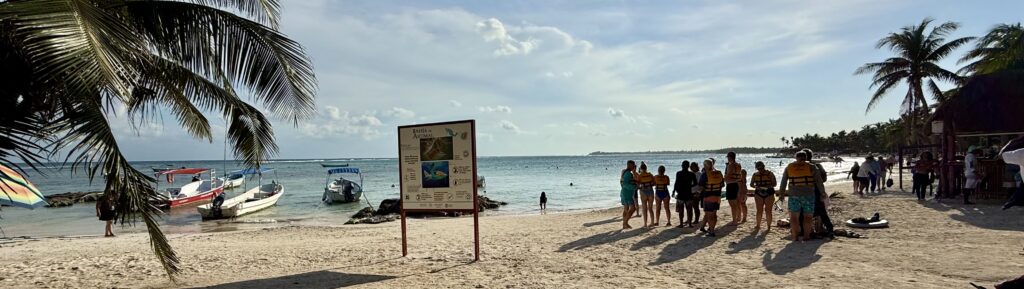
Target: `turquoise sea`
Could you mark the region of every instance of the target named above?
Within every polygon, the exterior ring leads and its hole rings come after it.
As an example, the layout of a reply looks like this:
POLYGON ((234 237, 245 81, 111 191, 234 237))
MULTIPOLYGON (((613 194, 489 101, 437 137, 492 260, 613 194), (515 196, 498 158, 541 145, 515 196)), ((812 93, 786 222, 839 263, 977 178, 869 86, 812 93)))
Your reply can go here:
MULTIPOLYGON (((375 208, 383 198, 398 198, 398 161, 392 158, 368 159, 276 160, 265 165, 276 170, 263 176, 265 182, 275 180, 285 186, 285 194, 276 206, 235 220, 203 222, 193 206, 168 211, 161 221, 166 232, 204 232, 236 230, 241 228, 298 224, 327 224, 336 225, 344 223, 354 211, 367 206, 368 200, 375 208), (324 205, 320 201, 326 179, 326 168, 321 167, 320 162, 347 163, 362 170, 364 178, 364 201, 358 204, 324 205)), ((724 155, 700 154, 634 154, 609 156, 541 156, 519 157, 481 157, 478 161, 479 174, 485 177, 487 186, 480 194, 497 200, 506 201, 509 205, 485 214, 529 214, 538 212, 537 202, 541 191, 547 192, 549 212, 618 207, 618 172, 623 168, 626 160, 646 161, 654 173, 658 165, 665 165, 670 176, 678 171, 682 160, 702 160, 712 156, 719 161, 719 169, 723 169, 724 155)), ((81 203, 70 207, 29 209, 5 207, 0 210, 0 228, 4 237, 29 236, 35 237, 93 234, 102 233, 102 223, 95 218, 94 203, 81 203)), ((83 173, 54 167, 29 172, 28 178, 45 194, 101 190, 104 185, 99 182, 90 182, 83 173)), ((214 169, 218 174, 239 169, 236 163, 220 161, 160 161, 132 163, 137 168, 148 173, 152 168, 175 167, 201 167, 214 169)), ((781 176, 780 159, 769 158, 765 155, 740 155, 737 160, 750 172, 755 161, 765 161, 769 169, 781 176)), ((852 161, 838 164, 823 164, 835 176, 829 179, 843 179, 852 161)), ((118 228, 114 232, 141 231, 145 228, 141 223, 134 227, 118 228)), ((180 186, 188 181, 188 177, 180 175, 173 186, 180 186)), ((249 180, 246 189, 256 185, 256 180, 249 180)), ((229 195, 243 192, 243 188, 235 188, 229 195)), ((160 188, 169 187, 165 180, 161 179, 160 188)))

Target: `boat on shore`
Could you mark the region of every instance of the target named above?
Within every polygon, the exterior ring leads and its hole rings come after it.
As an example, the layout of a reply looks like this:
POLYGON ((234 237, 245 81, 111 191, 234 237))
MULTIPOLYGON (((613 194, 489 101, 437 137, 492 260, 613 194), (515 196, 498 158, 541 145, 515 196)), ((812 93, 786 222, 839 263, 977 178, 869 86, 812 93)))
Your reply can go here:
POLYGON ((336 203, 349 203, 358 202, 362 195, 362 189, 363 177, 360 172, 359 168, 343 167, 330 169, 329 168, 327 177, 322 201, 329 204, 336 203), (331 176, 334 174, 343 174, 346 173, 359 175, 359 182, 357 183, 340 176, 336 179, 332 180, 331 176))
POLYGON ((244 183, 245 175, 233 172, 226 177, 224 184, 224 189, 229 189, 242 186, 244 183))
POLYGON ((326 168, 341 167, 349 167, 349 164, 347 163, 320 163, 321 166, 326 168))
POLYGON ((167 188, 168 199, 157 201, 157 206, 164 208, 172 209, 178 207, 208 202, 212 201, 213 197, 223 192, 224 187, 224 183, 223 179, 213 177, 213 173, 209 169, 203 168, 183 168, 179 169, 167 170, 156 173, 158 176, 165 176, 168 183, 173 183, 174 175, 194 175, 193 181, 179 188, 167 188), (201 175, 207 173, 207 179, 203 179, 201 175))
POLYGON ((262 184, 262 174, 273 169, 249 169, 247 170, 237 171, 232 173, 243 175, 259 175, 261 184, 241 194, 226 200, 220 204, 215 203, 198 206, 197 209, 203 220, 233 218, 262 210, 274 206, 284 193, 284 186, 274 181, 269 184, 262 184))

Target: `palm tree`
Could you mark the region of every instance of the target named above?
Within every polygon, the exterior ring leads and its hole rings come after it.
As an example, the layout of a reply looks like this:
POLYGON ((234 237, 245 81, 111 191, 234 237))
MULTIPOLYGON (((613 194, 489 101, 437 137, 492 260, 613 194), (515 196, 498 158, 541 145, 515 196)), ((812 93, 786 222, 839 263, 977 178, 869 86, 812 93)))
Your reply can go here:
POLYGON ((975 48, 967 53, 964 57, 960 59, 960 63, 969 63, 960 70, 961 74, 972 75, 987 74, 1007 70, 1024 70, 1024 27, 1019 23, 1015 24, 1001 24, 996 26, 988 33, 984 37, 979 38, 975 48))
POLYGON ((167 198, 153 188, 154 179, 132 167, 121 152, 110 123, 111 118, 126 117, 136 124, 158 118, 163 112, 172 115, 183 128, 196 138, 212 142, 212 132, 205 113, 219 114, 227 120, 226 136, 232 143, 235 156, 249 166, 258 167, 277 152, 271 123, 255 105, 263 106, 276 116, 294 123, 312 115, 316 82, 311 63, 301 46, 278 31, 279 5, 277 0, 8 0, 0 3, 0 129, 0 163, 14 167, 19 159, 34 167, 43 158, 54 158, 58 152, 67 154, 64 163, 73 169, 86 169, 90 178, 104 176, 105 193, 119 196, 118 209, 122 224, 134 224, 141 219, 148 229, 152 249, 171 278, 178 272, 179 260, 160 229, 157 219, 162 212, 149 202, 167 198), (242 100, 238 91, 247 92, 249 101, 242 100), (119 108, 125 108, 126 115, 115 115, 119 108))
POLYGON ((908 84, 908 90, 902 103, 901 114, 908 120, 909 140, 915 140, 914 129, 919 114, 928 110, 928 101, 924 92, 926 83, 933 98, 940 100, 942 93, 935 80, 957 83, 963 81, 960 76, 939 66, 938 62, 957 48, 971 41, 974 37, 964 37, 946 41, 945 37, 958 28, 958 23, 948 22, 928 29, 934 19, 926 18, 918 25, 905 27, 899 32, 890 33, 876 44, 876 48, 889 48, 897 55, 881 62, 867 63, 856 70, 855 74, 873 73, 871 88, 876 89, 866 108, 866 112, 873 109, 889 90, 901 83, 908 84))

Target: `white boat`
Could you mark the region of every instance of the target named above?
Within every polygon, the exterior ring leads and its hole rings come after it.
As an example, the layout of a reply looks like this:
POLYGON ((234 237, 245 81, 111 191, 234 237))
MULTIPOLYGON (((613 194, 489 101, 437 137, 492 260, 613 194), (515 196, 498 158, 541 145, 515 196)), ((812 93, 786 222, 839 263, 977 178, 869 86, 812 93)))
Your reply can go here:
POLYGON ((360 172, 359 168, 347 167, 328 169, 328 173, 323 196, 322 201, 329 204, 334 203, 349 203, 358 202, 362 195, 362 186, 363 178, 360 172), (337 179, 332 180, 330 175, 345 173, 355 174, 359 176, 359 182, 357 183, 339 176, 337 179))
POLYGON ((201 168, 181 168, 183 169, 166 170, 157 173, 157 176, 166 176, 168 183, 173 183, 174 175, 194 175, 191 182, 179 188, 166 188, 167 196, 166 200, 159 200, 155 201, 156 205, 165 208, 172 208, 211 201, 215 196, 223 191, 223 180, 212 176, 212 172, 209 173, 209 179, 203 179, 200 175, 209 171, 209 169, 201 168))
POLYGON ((477 187, 480 188, 486 188, 486 181, 484 176, 481 175, 477 177, 477 187))
MULTIPOLYGON (((255 212, 275 205, 279 199, 284 193, 284 186, 275 182, 270 183, 257 186, 241 194, 226 200, 218 206, 218 201, 197 207, 198 211, 204 220, 211 219, 232 218, 255 212)), ((265 169, 253 174, 260 174, 271 169, 265 169)))
POLYGON ((228 189, 242 186, 244 183, 245 175, 236 173, 232 173, 225 179, 224 186, 225 189, 228 189))

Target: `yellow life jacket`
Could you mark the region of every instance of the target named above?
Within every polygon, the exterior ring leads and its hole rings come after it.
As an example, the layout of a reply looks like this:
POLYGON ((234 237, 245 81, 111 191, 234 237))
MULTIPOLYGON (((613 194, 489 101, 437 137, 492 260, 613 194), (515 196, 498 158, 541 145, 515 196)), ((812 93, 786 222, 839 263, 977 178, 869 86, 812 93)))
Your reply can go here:
POLYGON ((654 182, 657 190, 667 190, 668 186, 669 184, 670 186, 670 180, 668 176, 666 175, 655 175, 654 178, 654 182))
POLYGON ((729 175, 731 179, 735 179, 737 180, 742 179, 742 166, 738 163, 733 163, 728 165, 734 168, 731 170, 729 175))
POLYGON ((766 173, 755 172, 752 177, 751 181, 755 188, 764 188, 773 187, 772 182, 775 181, 774 177, 769 170, 764 172, 766 173))
POLYGON ((707 192, 721 191, 722 187, 722 183, 724 182, 724 177, 722 171, 712 171, 706 172, 707 183, 704 187, 704 191, 707 192))
POLYGON ((788 165, 786 169, 786 172, 791 186, 812 186, 815 184, 814 171, 814 165, 808 162, 798 163, 800 162, 795 162, 788 165))
POLYGON ((641 188, 649 188, 654 182, 654 177, 650 172, 644 171, 645 172, 640 172, 638 178, 638 182, 641 188))

